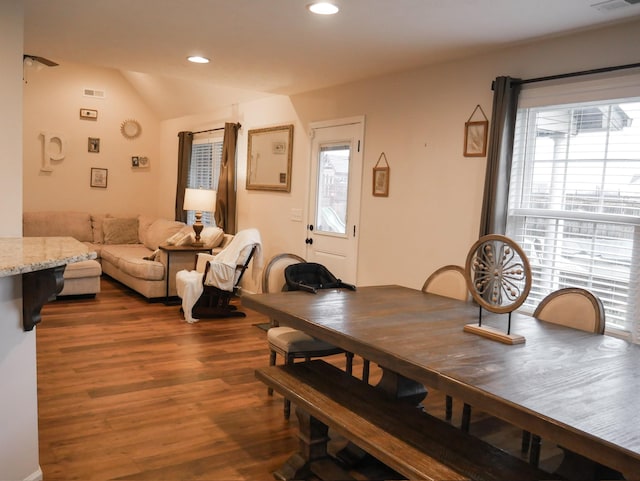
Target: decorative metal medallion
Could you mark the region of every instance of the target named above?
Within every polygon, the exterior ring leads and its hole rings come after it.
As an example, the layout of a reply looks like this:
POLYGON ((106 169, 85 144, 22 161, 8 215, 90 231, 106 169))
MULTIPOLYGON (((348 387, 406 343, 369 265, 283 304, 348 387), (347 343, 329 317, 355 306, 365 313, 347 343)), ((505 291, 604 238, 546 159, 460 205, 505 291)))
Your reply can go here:
POLYGON ((499 313, 511 312, 519 307, 526 299, 531 288, 531 271, 528 259, 520 246, 508 237, 496 234, 491 234, 480 238, 471 248, 467 257, 465 269, 468 287, 473 297, 480 306, 492 312, 499 313))
POLYGON ((128 139, 133 139, 139 136, 142 132, 142 128, 139 122, 135 120, 131 119, 126 119, 128 120, 123 121, 120 128, 122 135, 128 139))

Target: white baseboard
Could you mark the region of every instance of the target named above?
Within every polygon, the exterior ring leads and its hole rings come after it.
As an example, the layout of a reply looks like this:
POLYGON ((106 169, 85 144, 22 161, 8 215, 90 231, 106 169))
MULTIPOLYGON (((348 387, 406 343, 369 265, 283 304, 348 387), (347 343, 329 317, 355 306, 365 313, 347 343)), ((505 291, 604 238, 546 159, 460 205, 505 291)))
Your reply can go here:
POLYGON ((25 481, 42 481, 43 479, 43 473, 40 467, 38 467, 37 471, 36 471, 23 480, 25 481))

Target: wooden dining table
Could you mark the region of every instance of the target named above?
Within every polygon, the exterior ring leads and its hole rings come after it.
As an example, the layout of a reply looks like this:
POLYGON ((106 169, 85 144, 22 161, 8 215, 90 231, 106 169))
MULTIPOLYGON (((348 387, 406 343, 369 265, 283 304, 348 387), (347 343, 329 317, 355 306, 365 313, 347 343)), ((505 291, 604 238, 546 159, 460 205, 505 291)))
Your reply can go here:
MULTIPOLYGON (((614 337, 589 333, 549 323, 515 312, 511 316, 511 331, 525 337, 524 344, 508 345, 463 330, 465 325, 478 322, 480 307, 475 303, 455 300, 396 285, 360 287, 355 291, 344 289, 319 290, 316 294, 301 291, 242 295, 242 304, 248 308, 261 312, 285 325, 299 329, 380 365, 385 372, 395 373, 402 379, 442 391, 474 407, 557 444, 565 449, 618 471, 628 479, 640 479, 640 416, 637 409, 640 396, 640 347, 614 337)), ((507 330, 508 314, 491 314, 483 311, 482 324, 507 330)))

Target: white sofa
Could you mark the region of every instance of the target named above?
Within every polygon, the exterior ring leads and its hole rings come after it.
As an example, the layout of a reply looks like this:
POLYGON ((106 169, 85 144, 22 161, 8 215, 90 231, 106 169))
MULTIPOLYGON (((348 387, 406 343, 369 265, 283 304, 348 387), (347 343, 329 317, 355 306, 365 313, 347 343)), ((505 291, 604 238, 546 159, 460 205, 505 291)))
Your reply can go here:
MULTIPOLYGON (((70 236, 87 244, 89 248, 97 253, 97 259, 67 265, 64 275, 64 287, 60 296, 96 294, 100 291, 99 276, 103 273, 115 279, 149 299, 162 298, 176 293, 167 291, 167 265, 166 252, 158 249, 161 244, 189 244, 193 238, 193 228, 180 222, 145 216, 119 217, 82 212, 63 211, 59 212, 24 212, 23 217, 23 233, 24 237, 70 236)), ((234 236, 226 235, 219 228, 207 227, 202 234, 206 247, 218 252, 234 236)), ((181 257, 183 265, 172 258, 171 271, 194 268, 195 256, 181 257)))

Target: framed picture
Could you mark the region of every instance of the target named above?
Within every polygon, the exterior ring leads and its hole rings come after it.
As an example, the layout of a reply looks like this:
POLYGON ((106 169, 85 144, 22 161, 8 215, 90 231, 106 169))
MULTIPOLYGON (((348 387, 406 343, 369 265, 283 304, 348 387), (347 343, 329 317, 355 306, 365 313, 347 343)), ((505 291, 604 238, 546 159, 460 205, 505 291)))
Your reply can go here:
POLYGON ((98 112, 97 110, 81 108, 80 111, 80 117, 81 119, 90 120, 97 120, 98 116, 98 112))
POLYGON ((99 138, 95 138, 89 137, 88 140, 88 152, 95 153, 99 153, 100 149, 100 140, 99 138))
POLYGON ((132 157, 131 158, 131 162, 132 168, 136 168, 141 169, 148 168, 150 164, 149 161, 148 157, 138 156, 134 156, 132 157))
POLYGON ((486 156, 487 146, 488 124, 488 120, 482 121, 469 121, 465 123, 464 155, 466 157, 482 157, 486 156))
POLYGON ((383 167, 373 167, 373 195, 381 197, 388 197, 389 191, 389 182, 390 168, 387 166, 383 167))
POLYGON ((91 168, 91 172, 90 185, 91 187, 106 188, 107 186, 108 169, 100 168, 91 168))
POLYGON ((247 176, 246 181, 246 190, 265 190, 291 192, 292 155, 293 143, 293 125, 283 125, 281 126, 248 130, 247 176))

